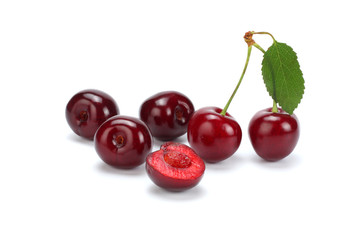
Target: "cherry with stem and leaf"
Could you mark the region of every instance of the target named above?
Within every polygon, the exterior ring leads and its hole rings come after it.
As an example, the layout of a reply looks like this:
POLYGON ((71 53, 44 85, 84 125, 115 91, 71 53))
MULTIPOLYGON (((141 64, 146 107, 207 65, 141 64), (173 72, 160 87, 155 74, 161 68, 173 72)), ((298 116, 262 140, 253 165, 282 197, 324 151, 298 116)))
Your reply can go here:
POLYGON ((286 44, 276 41, 273 35, 267 32, 247 32, 249 43, 264 53, 262 64, 262 74, 267 91, 273 100, 273 104, 272 108, 267 108, 259 111, 254 115, 250 121, 248 129, 250 140, 255 151, 263 160, 274 162, 282 159, 289 155, 295 148, 299 138, 300 132, 298 117, 293 113, 301 101, 305 89, 303 76, 296 54, 291 47, 286 44), (254 34, 265 34, 271 36, 273 43, 266 51, 252 39, 254 34))
POLYGON ((297 58, 296 53, 289 46, 284 43, 277 42, 273 36, 267 32, 258 32, 250 31, 245 34, 244 39, 248 46, 247 56, 244 68, 240 78, 230 98, 224 108, 210 107, 202 108, 195 112, 189 122, 187 135, 189 143, 200 156, 207 162, 218 162, 227 158, 234 154, 240 145, 242 136, 242 132, 239 125, 236 121, 227 111, 244 77, 249 61, 253 45, 265 54, 262 63, 262 74, 267 91, 273 100, 273 104, 272 108, 268 108, 260 111, 254 115, 249 124, 249 134, 251 142, 257 154, 265 160, 270 161, 276 161, 285 157, 291 153, 295 147, 299 137, 299 125, 297 117, 292 113, 300 102, 304 91, 304 81, 297 58), (271 47, 266 51, 254 41, 253 34, 266 34, 272 37, 273 43, 271 47), (278 103, 282 108, 278 108, 278 103))

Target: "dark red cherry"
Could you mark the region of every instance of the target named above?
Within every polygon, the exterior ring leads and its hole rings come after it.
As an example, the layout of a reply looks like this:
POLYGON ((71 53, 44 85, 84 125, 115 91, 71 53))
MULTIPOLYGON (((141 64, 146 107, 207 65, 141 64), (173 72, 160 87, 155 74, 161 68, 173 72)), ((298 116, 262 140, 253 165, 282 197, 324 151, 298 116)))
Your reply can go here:
POLYGON ((105 93, 98 90, 90 89, 81 91, 76 94, 71 98, 66 107, 66 112, 65 112, 67 121, 72 130, 78 135, 92 140, 96 131, 101 124, 109 118, 120 113, 117 105, 115 101, 112 97, 105 93))
POLYGON ((266 161, 277 161, 286 157, 293 151, 298 141, 300 132, 298 119, 295 114, 290 115, 281 109, 279 108, 277 113, 272 112, 272 108, 268 108, 257 112, 251 120, 249 126, 249 134, 252 145, 257 154, 266 161))
POLYGON ((165 91, 152 96, 143 102, 140 109, 140 119, 145 122, 150 129, 153 136, 158 139, 164 141, 171 140, 176 138, 186 133, 189 120, 194 111, 194 107, 190 99, 181 93, 173 91, 165 91))
POLYGON ((131 117, 118 115, 111 118, 106 121, 100 126, 95 135, 95 148, 97 153, 104 162, 112 166, 122 168, 133 168, 144 163, 147 155, 151 152, 152 146, 152 137, 148 128, 141 120, 131 117))
POLYGON ((189 147, 183 144, 170 142, 161 145, 161 149, 148 155, 146 159, 146 170, 149 177, 158 186, 171 191, 182 191, 193 187, 197 185, 201 179, 205 170, 205 165, 202 159, 189 147))
POLYGON ((198 110, 194 113, 189 122, 187 135, 190 145, 201 158, 208 162, 218 162, 226 159, 235 153, 241 143, 242 133, 240 126, 230 114, 226 113, 224 117, 221 113, 222 109, 215 107, 206 107, 198 110))

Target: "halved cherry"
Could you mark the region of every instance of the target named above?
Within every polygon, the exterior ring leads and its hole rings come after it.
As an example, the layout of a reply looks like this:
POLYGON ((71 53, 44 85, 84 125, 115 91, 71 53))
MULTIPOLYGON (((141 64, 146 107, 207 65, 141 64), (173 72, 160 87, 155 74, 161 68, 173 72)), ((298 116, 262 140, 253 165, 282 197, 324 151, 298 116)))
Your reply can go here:
POLYGON ((151 180, 158 186, 171 191, 182 191, 196 186, 200 181, 205 170, 205 165, 203 160, 189 147, 183 144, 171 142, 164 143, 159 150, 148 155, 146 159, 146 171, 151 180))

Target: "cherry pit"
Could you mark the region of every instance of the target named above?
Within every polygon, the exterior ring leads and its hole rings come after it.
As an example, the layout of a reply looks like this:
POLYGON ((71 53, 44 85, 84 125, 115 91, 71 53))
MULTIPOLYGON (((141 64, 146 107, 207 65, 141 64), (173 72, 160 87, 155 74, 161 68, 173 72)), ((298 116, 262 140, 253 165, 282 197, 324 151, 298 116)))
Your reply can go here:
MULTIPOLYGON (((300 103, 305 90, 303 75, 295 53, 291 47, 284 43, 276 41, 273 35, 267 32, 248 31, 243 38, 247 44, 247 55, 244 68, 235 88, 224 108, 213 106, 206 106, 196 109, 192 101, 184 94, 177 91, 170 91, 158 92, 144 100, 139 109, 139 117, 121 115, 117 104, 113 97, 102 91, 94 89, 83 90, 75 94, 67 103, 65 113, 66 119, 70 127, 75 134, 94 142, 95 150, 99 157, 104 163, 116 168, 131 169, 145 165, 145 171, 154 184, 169 191, 183 191, 194 187, 199 184, 205 172, 206 164, 218 164, 234 155, 238 150, 243 139, 242 129, 237 121, 228 111, 229 106, 234 98, 245 75, 253 47, 263 52, 263 58, 261 70, 266 90, 272 99, 272 106, 256 112, 248 123, 248 135, 255 153, 264 161, 273 162, 283 159, 292 153, 296 146, 300 135, 300 125, 297 116, 293 113, 300 103), (269 35, 274 42, 266 51, 253 39, 254 35, 269 35), (162 142, 159 150, 153 151, 154 139, 162 142), (188 144, 177 142, 179 137, 186 134, 188 144)), ((247 117, 243 113, 242 118, 247 117)))

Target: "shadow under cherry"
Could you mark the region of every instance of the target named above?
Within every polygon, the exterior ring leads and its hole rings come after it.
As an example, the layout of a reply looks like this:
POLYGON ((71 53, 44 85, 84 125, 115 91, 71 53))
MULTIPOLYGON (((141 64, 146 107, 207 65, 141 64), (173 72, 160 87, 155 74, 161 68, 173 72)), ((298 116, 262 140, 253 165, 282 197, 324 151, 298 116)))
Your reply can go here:
POLYGON ((78 144, 86 145, 92 147, 94 147, 94 141, 86 138, 81 137, 75 134, 70 134, 67 136, 67 140, 68 138, 69 140, 78 144))
POLYGON ((159 187, 153 184, 148 188, 148 190, 149 194, 156 197, 163 199, 177 201, 195 200, 198 199, 205 197, 206 193, 205 189, 200 185, 198 185, 190 189, 183 191, 178 191, 180 192, 174 191, 169 191, 165 189, 159 187))
POLYGON ((102 172, 106 174, 120 175, 133 176, 141 176, 146 174, 145 172, 145 168, 144 164, 141 165, 134 168, 128 169, 124 169, 111 166, 103 162, 99 162, 96 167, 98 171, 102 172))
POLYGON ((251 160, 256 163, 260 166, 264 168, 275 169, 288 169, 293 168, 300 164, 301 163, 301 159, 298 155, 294 154, 292 154, 286 157, 285 158, 275 162, 270 162, 263 159, 257 155, 255 154, 254 153, 251 157, 251 160))

